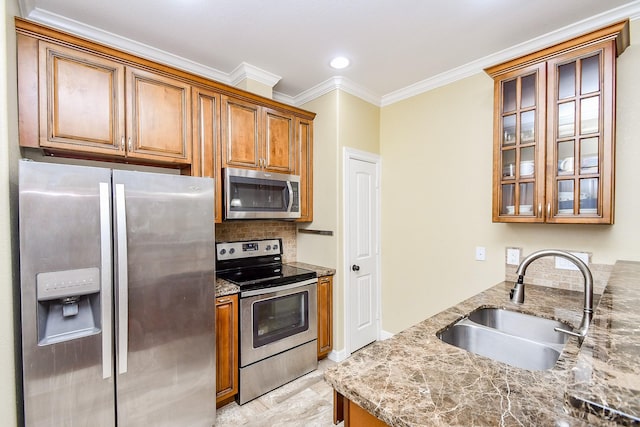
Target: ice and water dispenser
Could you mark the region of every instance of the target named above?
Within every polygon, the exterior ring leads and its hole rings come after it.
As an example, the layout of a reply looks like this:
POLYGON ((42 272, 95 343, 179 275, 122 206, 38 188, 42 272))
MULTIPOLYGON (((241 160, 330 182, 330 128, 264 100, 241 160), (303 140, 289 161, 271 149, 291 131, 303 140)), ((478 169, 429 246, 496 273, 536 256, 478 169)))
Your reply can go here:
POLYGON ((46 345, 78 338, 99 333, 101 329, 100 317, 100 272, 98 268, 83 268, 70 270, 38 273, 36 277, 38 306, 37 311, 38 333, 38 345, 46 345))

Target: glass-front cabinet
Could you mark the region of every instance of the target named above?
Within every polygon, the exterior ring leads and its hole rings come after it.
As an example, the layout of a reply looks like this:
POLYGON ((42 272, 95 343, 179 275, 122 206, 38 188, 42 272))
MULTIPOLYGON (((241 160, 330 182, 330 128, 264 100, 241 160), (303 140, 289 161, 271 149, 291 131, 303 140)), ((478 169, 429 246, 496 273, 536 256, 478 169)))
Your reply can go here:
POLYGON ((496 182, 499 182, 499 189, 494 194, 494 207, 498 208, 498 216, 511 218, 515 221, 538 222, 543 221, 542 213, 542 200, 544 200, 544 150, 539 147, 544 140, 545 126, 545 64, 537 64, 505 75, 495 87, 497 99, 499 103, 499 115, 496 120, 500 129, 499 140, 495 146, 496 172, 496 182))
POLYGON ((485 70, 494 80, 494 161, 493 222, 593 223, 613 224, 615 108, 615 73, 616 57, 629 45, 628 22, 622 22, 561 44, 485 70))

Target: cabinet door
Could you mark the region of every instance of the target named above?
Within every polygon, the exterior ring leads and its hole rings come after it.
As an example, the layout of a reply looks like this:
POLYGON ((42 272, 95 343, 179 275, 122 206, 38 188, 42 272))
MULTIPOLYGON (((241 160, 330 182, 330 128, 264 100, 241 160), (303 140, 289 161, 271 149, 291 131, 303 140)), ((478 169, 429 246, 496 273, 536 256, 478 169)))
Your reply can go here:
POLYGON ((296 157, 296 167, 295 174, 300 175, 300 205, 301 217, 296 221, 301 222, 309 222, 313 221, 313 122, 305 119, 296 118, 295 124, 296 132, 296 149, 298 153, 296 157))
POLYGON ((222 189, 220 171, 221 164, 219 151, 220 107, 220 94, 203 88, 194 87, 192 94, 193 128, 192 133, 193 137, 191 174, 195 176, 212 177, 215 181, 215 223, 222 223, 222 189))
POLYGON ((260 167, 261 155, 261 149, 259 145, 260 137, 260 107, 254 104, 226 96, 222 96, 221 100, 222 106, 222 140, 223 162, 222 167, 235 166, 254 168, 260 167))
POLYGON ((547 184, 548 222, 593 223, 613 223, 614 106, 615 76, 615 41, 608 41, 555 57, 548 62, 548 105, 547 184))
POLYGON ((190 85, 181 81, 139 69, 127 68, 127 156, 136 159, 151 160, 155 162, 178 164, 191 164, 191 116, 190 85))
POLYGON ((495 82, 494 89, 495 108, 494 127, 494 176, 493 221, 498 222, 544 222, 545 152, 545 100, 546 76, 544 63, 507 73, 495 82))
POLYGON ((125 154, 121 142, 124 137, 124 66, 97 56, 46 42, 39 41, 39 62, 40 146, 57 149, 111 156, 125 154))
POLYGON ((216 403, 221 405, 232 400, 238 391, 238 295, 232 295, 216 298, 216 403))
POLYGON ((262 167, 266 170, 289 174, 295 173, 295 166, 296 146, 294 136, 294 119, 293 115, 288 114, 271 109, 263 108, 265 135, 262 156, 263 162, 262 167))
POLYGON ((318 309, 318 339, 317 343, 318 351, 318 359, 325 358, 332 349, 332 319, 333 315, 332 304, 332 276, 323 276, 318 279, 317 293, 318 295, 317 301, 318 309))

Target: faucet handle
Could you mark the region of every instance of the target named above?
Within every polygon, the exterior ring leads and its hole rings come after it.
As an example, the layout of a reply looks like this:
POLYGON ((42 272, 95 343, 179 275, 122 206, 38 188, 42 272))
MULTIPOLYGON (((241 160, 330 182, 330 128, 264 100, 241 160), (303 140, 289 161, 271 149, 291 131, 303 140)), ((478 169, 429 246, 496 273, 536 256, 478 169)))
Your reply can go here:
POLYGON ((579 332, 571 331, 557 327, 555 327, 554 330, 555 331, 567 334, 567 335, 574 336, 580 338, 584 338, 586 335, 586 331, 582 332, 579 332))

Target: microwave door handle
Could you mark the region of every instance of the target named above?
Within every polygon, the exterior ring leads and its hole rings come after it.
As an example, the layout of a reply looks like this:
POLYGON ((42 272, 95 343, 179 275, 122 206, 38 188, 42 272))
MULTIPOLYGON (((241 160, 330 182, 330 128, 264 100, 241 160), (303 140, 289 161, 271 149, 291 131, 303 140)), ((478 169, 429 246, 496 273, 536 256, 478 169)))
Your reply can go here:
POLYGON ((287 212, 291 212, 291 210, 293 202, 293 191, 292 187, 291 182, 287 180, 286 183, 287 185, 288 195, 287 212))

